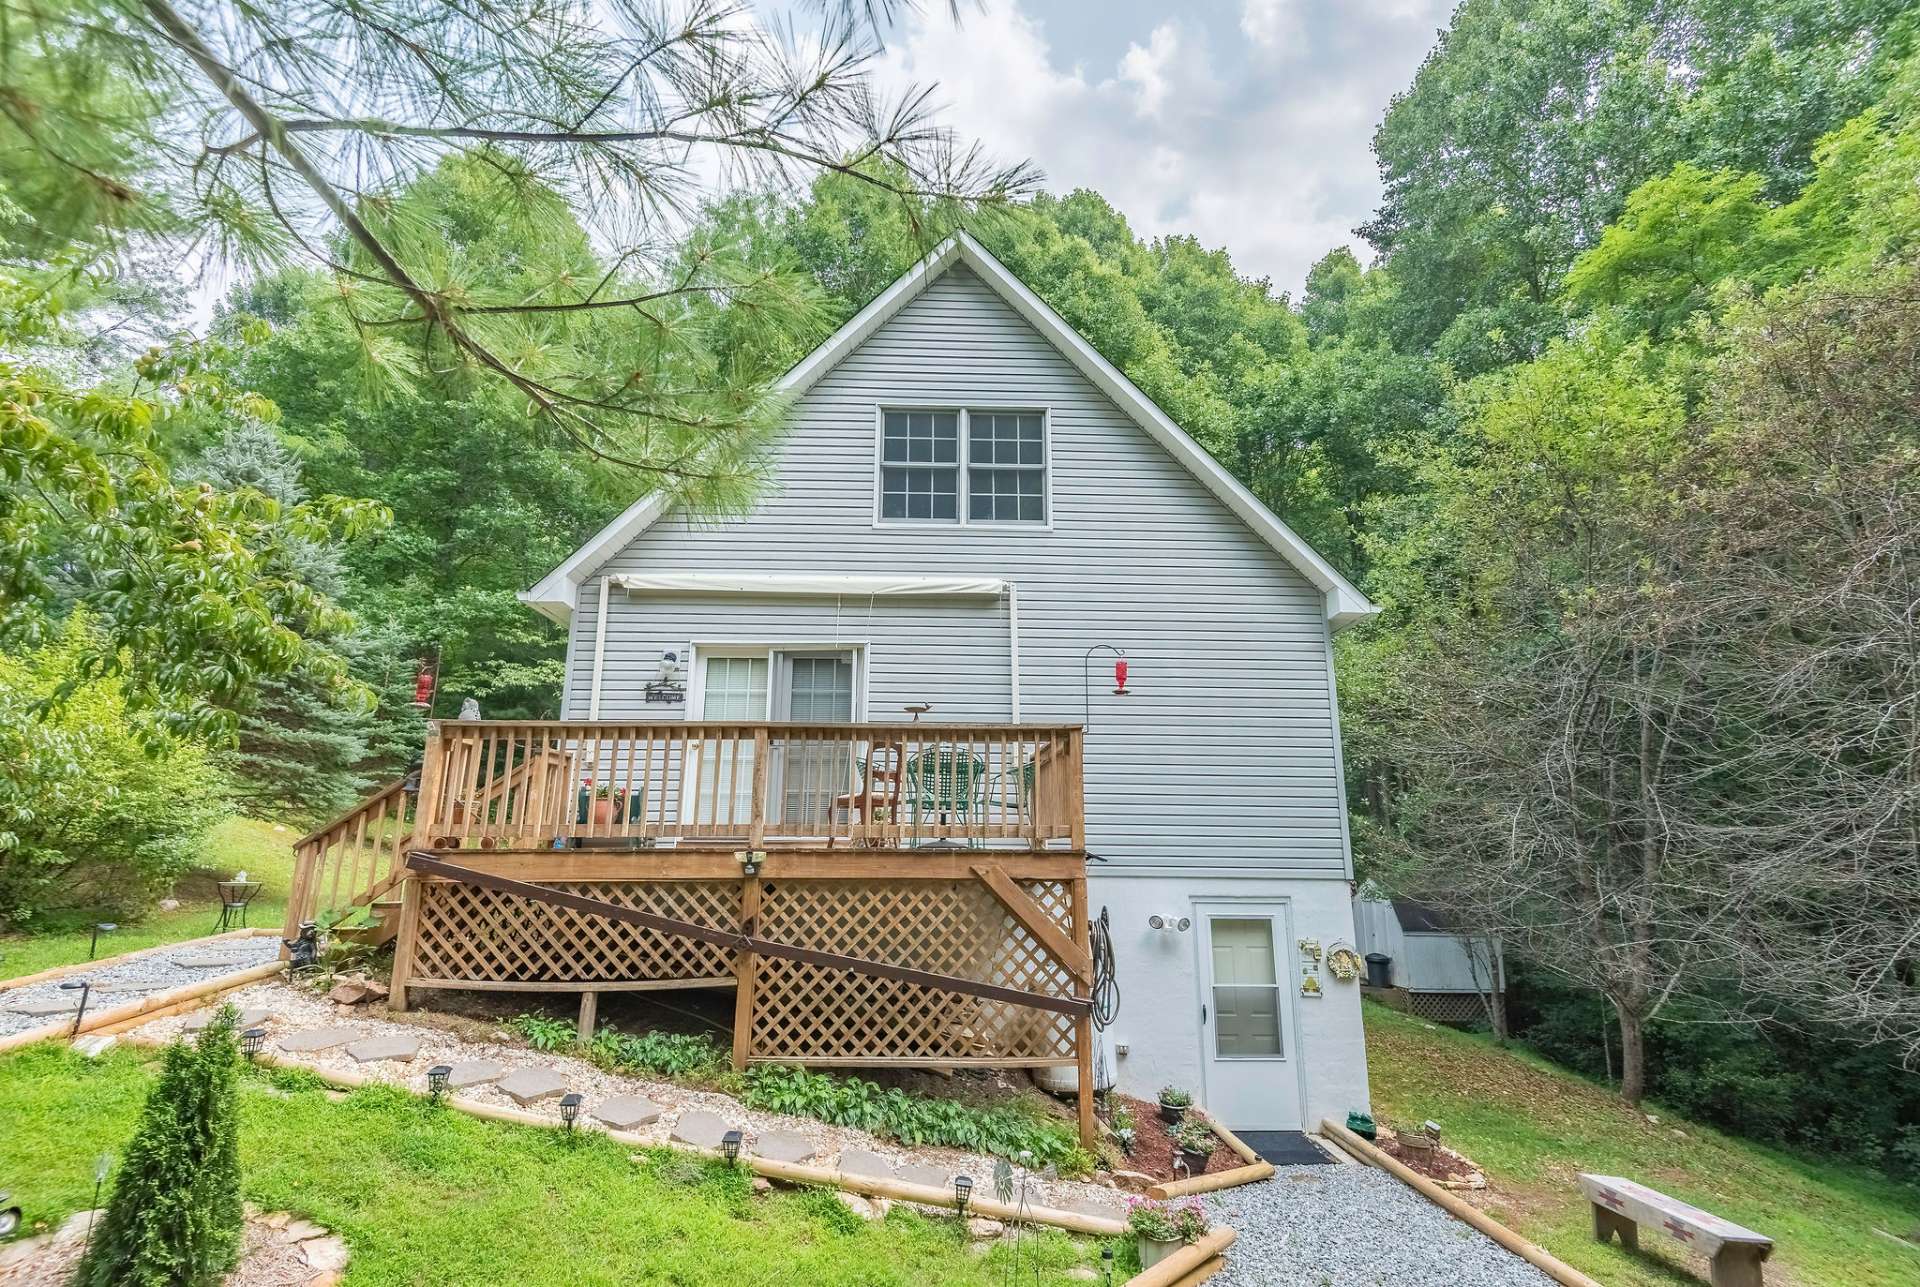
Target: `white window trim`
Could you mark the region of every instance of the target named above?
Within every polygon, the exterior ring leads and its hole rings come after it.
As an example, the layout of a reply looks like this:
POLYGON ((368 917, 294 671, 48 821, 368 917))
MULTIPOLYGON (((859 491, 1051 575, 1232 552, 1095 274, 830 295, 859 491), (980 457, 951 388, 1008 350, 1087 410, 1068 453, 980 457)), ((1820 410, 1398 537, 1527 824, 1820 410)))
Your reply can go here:
POLYGON ((868 684, 870 648, 865 640, 815 640, 767 642, 717 641, 693 642, 689 648, 687 710, 687 722, 702 722, 704 718, 705 660, 715 657, 758 657, 767 660, 769 668, 769 721, 773 696, 777 691, 775 653, 851 653, 854 661, 854 723, 868 723, 868 684))
POLYGON ((970 528, 988 531, 1053 531, 1055 519, 1052 412, 1050 404, 1030 402, 1002 402, 971 400, 963 402, 918 403, 914 402, 887 402, 876 405, 874 420, 872 527, 880 528, 929 529, 947 531, 970 528), (970 415, 974 411, 998 413, 1038 413, 1042 419, 1044 522, 999 519, 975 520, 969 519, 970 415), (958 440, 956 519, 883 518, 885 417, 888 412, 945 412, 959 415, 958 440))

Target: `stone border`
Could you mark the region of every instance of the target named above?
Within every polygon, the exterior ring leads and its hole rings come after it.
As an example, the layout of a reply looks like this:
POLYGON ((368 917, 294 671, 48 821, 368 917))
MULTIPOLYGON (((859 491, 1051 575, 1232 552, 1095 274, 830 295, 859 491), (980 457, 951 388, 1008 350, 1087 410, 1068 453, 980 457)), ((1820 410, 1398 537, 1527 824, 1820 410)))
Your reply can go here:
POLYGON ((1328 1120, 1322 1123, 1323 1134, 1358 1159, 1394 1176, 1456 1218, 1471 1226, 1567 1287, 1604 1287, 1598 1281, 1562 1261, 1543 1248, 1518 1234, 1430 1179, 1415 1172, 1342 1125, 1328 1120))
MULTIPOLYGON (((950 1189, 885 1178, 842 1173, 837 1169, 782 1162, 743 1153, 737 1164, 769 1180, 826 1187, 866 1197, 881 1197, 934 1208, 953 1208, 956 1202, 950 1189)), ((1020 1220, 1092 1236, 1123 1237, 1129 1232, 1126 1221, 1061 1209, 1004 1203, 977 1194, 968 1201, 968 1213, 1006 1221, 1020 1220)), ((319 1068, 271 1051, 262 1051, 255 1057, 255 1063, 305 1071, 334 1086, 350 1090, 376 1084, 405 1090, 419 1099, 426 1095, 367 1074, 319 1068)), ((447 1108, 482 1119, 552 1130, 565 1129, 559 1122, 539 1114, 451 1097, 443 1101, 447 1108)), ((663 1146, 631 1132, 609 1129, 597 1132, 617 1142, 637 1147, 665 1147, 709 1159, 720 1159, 720 1151, 672 1141, 663 1146)), ((129 1044, 157 1048, 167 1044, 159 1039, 135 1034, 124 1038, 129 1044)))
POLYGON ((118 964, 145 954, 164 951, 175 951, 200 945, 251 937, 278 937, 279 930, 263 927, 249 927, 122 952, 109 957, 45 969, 31 974, 0 980, 0 993, 24 986, 47 982, 74 974, 94 971, 104 966, 118 964))

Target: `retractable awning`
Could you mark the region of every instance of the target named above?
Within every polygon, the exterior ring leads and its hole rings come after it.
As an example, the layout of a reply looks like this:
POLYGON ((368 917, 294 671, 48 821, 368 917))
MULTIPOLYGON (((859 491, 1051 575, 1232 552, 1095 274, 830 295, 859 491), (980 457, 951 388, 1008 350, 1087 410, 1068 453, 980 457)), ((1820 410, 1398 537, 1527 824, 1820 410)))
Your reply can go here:
POLYGON ((961 576, 760 574, 756 573, 678 573, 670 574, 614 574, 607 579, 611 586, 635 594, 740 594, 778 596, 877 597, 998 597, 1006 592, 1008 583, 1004 579, 961 576))

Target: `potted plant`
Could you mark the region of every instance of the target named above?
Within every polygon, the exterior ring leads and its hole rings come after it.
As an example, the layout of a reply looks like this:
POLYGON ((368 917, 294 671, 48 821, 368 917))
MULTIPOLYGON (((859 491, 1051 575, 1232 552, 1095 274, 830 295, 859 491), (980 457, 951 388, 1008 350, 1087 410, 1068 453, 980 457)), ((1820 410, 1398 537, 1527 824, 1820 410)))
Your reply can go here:
POLYGON ((604 782, 593 789, 593 826, 606 826, 620 814, 620 805, 626 802, 626 791, 612 788, 604 782))
POLYGON ((1193 1102, 1190 1092, 1169 1085, 1159 1091, 1157 1099, 1160 1119, 1170 1125, 1178 1125, 1193 1102))
POLYGON ((1190 1175, 1203 1174, 1214 1148, 1216 1138, 1209 1125, 1198 1117, 1186 1117, 1171 1133, 1171 1139, 1176 1153, 1190 1175))
POLYGON ((1128 1226, 1136 1238, 1138 1255, 1143 1269, 1150 1269, 1183 1246, 1197 1241, 1207 1228, 1207 1215, 1201 1203, 1192 1199, 1180 1204, 1155 1202, 1147 1199, 1133 1198, 1128 1201, 1128 1226))

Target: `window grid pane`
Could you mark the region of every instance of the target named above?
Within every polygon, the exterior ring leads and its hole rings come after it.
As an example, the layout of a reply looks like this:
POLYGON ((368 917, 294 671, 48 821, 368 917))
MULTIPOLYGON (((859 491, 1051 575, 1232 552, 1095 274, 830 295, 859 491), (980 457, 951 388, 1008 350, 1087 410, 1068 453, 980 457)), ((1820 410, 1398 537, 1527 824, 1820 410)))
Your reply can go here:
MULTIPOLYGON (((971 411, 966 414, 967 518, 974 521, 1044 523, 1046 519, 1045 415, 1035 411, 971 411)), ((888 410, 882 418, 880 518, 933 521, 958 521, 961 471, 960 412, 938 410, 888 410)))

